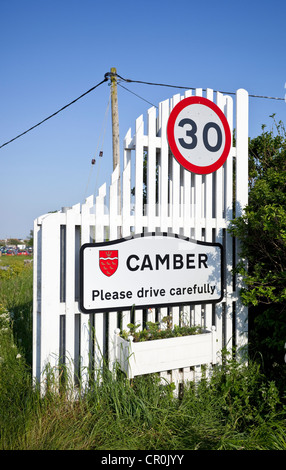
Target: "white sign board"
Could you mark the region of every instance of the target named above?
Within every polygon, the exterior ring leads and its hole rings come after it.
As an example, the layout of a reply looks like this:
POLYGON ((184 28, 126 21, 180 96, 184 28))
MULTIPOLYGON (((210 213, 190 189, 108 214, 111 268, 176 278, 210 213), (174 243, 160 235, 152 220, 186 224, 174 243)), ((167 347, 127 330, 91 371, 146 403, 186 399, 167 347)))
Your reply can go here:
POLYGON ((207 174, 218 170, 223 164, 227 158, 231 147, 231 132, 226 117, 217 105, 211 101, 203 97, 194 96, 183 99, 176 105, 170 114, 167 126, 167 135, 170 148, 174 156, 183 167, 192 172, 200 174, 207 174))
POLYGON ((146 233, 109 242, 86 244, 81 247, 80 261, 81 265, 80 308, 83 313, 91 313, 136 308, 148 308, 156 306, 165 306, 198 303, 209 303, 221 301, 223 295, 222 264, 222 246, 217 243, 202 242, 172 234, 162 233, 146 233))

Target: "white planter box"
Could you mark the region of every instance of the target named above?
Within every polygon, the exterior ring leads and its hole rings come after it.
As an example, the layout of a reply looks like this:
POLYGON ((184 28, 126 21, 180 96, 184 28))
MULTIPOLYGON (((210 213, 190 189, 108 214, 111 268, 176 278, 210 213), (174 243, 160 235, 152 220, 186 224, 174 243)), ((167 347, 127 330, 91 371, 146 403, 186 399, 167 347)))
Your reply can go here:
POLYGON ((139 342, 133 342, 131 336, 129 342, 119 336, 119 329, 115 333, 115 360, 126 374, 128 378, 132 378, 137 375, 141 375, 205 364, 216 363, 216 332, 215 328, 202 334, 139 342))

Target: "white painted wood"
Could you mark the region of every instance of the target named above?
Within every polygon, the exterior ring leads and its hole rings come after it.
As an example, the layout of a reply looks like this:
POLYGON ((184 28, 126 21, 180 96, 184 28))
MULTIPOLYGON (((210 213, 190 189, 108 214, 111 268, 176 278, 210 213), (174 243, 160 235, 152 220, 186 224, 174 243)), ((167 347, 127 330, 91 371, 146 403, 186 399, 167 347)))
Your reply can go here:
POLYGON ((48 215, 42 219, 41 248, 42 257, 41 260, 40 286, 39 291, 40 301, 40 311, 38 317, 40 324, 40 328, 38 340, 40 347, 39 351, 41 364, 40 365, 40 374, 39 381, 44 385, 47 367, 52 371, 57 381, 59 371, 58 367, 59 359, 59 340, 60 308, 60 221, 61 213, 48 214, 48 215))
MULTIPOLYGON (((94 333, 94 343, 91 349, 94 356, 95 368, 97 370, 101 370, 103 366, 103 362, 105 346, 105 340, 106 342, 104 327, 104 313, 99 313, 96 315, 94 315, 93 323, 94 333)), ((104 226, 105 211, 106 183, 99 188, 98 195, 96 198, 95 211, 95 242, 103 242, 105 239, 105 224, 104 226)), ((118 190, 118 185, 114 185, 116 186, 115 191, 118 190)), ((81 317, 84 315, 82 313, 81 317)))
POLYGON ((162 232, 168 232, 168 183, 169 154, 169 150, 166 131, 167 126, 167 122, 169 114, 169 100, 160 103, 160 109, 161 115, 160 119, 161 123, 161 150, 160 161, 159 184, 159 198, 160 220, 160 227, 162 232))
POLYGON ((135 139, 136 151, 136 156, 135 179, 135 233, 141 233, 143 230, 143 168, 143 133, 144 129, 143 116, 141 115, 136 121, 136 135, 135 139))
POLYGON ((34 244, 33 248, 34 252, 33 261, 33 271, 34 275, 33 290, 33 340, 32 363, 33 377, 37 378, 40 383, 41 371, 41 345, 40 341, 41 323, 41 295, 40 291, 41 287, 41 260, 42 262, 41 253, 41 223, 39 219, 34 220, 34 227, 33 231, 34 235, 34 244))
MULTIPOLYGON (((225 251, 226 257, 225 261, 226 265, 226 283, 227 287, 226 292, 226 309, 225 316, 226 314, 225 339, 225 345, 229 353, 232 349, 233 343, 233 271, 232 273, 233 265, 233 259, 234 255, 233 250, 233 242, 232 237, 226 229, 225 234, 225 251)), ((235 149, 232 144, 230 158, 227 159, 225 163, 225 216, 226 226, 228 226, 233 218, 233 164, 235 153, 235 149)), ((228 96, 226 98, 226 113, 232 136, 233 134, 233 101, 232 97, 228 96)))
MULTIPOLYGON (((236 117, 236 164, 236 215, 237 217, 243 214, 243 211, 248 202, 248 95, 246 91, 242 89, 238 89, 236 94, 237 98, 236 117)), ((242 348, 246 346, 248 333, 247 308, 243 305, 239 296, 239 290, 243 284, 241 276, 237 276, 236 289, 236 343, 238 348, 242 348)), ((239 241, 236 244, 236 264, 240 257, 240 250, 239 241)))
MULTIPOLYGON (((82 381, 82 385, 84 389, 88 385, 89 373, 91 366, 90 362, 92 349, 92 342, 91 319, 90 315, 81 315, 80 326, 80 374, 82 381)), ((93 196, 91 196, 86 199, 85 205, 82 205, 81 218, 81 244, 89 243, 91 242, 90 227, 90 210, 93 205, 93 196)))
POLYGON ((75 280, 75 249, 76 243, 75 239, 76 235, 76 219, 80 212, 80 205, 78 204, 67 211, 66 216, 66 252, 65 256, 66 262, 66 270, 65 291, 66 295, 65 304, 65 331, 63 332, 65 336, 65 347, 68 352, 65 356, 65 365, 70 372, 69 376, 70 384, 74 387, 75 373, 76 375, 74 358, 75 356, 75 280))
POLYGON ((119 180, 120 175, 119 172, 119 166, 117 166, 112 174, 112 178, 110 188, 110 202, 111 200, 109 212, 110 216, 109 231, 109 240, 115 240, 122 237, 118 232, 118 199, 117 194, 118 196, 119 180))
POLYGON ((131 148, 131 144, 132 140, 131 135, 131 129, 129 129, 124 140, 124 165, 122 183, 122 199, 123 197, 122 206, 122 237, 129 236, 131 232, 132 223, 131 210, 131 148))
POLYGON ((148 112, 148 132, 147 169, 147 205, 148 225, 147 227, 148 231, 153 232, 156 230, 156 224, 155 220, 156 214, 156 108, 152 107, 148 112))

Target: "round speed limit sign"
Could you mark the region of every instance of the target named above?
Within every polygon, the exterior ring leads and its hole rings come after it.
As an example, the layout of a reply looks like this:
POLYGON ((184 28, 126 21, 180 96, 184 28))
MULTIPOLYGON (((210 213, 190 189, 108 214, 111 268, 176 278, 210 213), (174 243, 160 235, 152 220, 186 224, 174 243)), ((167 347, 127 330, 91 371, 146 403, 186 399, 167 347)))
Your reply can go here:
POLYGON ((170 148, 174 156, 183 167, 192 172, 199 174, 206 174, 211 173, 217 170, 223 165, 227 158, 231 147, 231 132, 226 117, 217 105, 211 101, 202 97, 195 96, 193 97, 185 98, 176 105, 170 114, 167 126, 167 135, 170 148))

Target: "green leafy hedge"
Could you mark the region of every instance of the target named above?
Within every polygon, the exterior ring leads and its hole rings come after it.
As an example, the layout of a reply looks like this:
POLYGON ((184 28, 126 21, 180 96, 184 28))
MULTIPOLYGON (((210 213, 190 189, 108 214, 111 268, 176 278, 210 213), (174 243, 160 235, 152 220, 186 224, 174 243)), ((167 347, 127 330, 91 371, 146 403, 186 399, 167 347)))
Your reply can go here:
POLYGON ((286 137, 285 128, 282 122, 276 123, 274 115, 274 122, 273 128, 268 130, 263 126, 261 135, 249 141, 249 201, 243 216, 234 219, 229 231, 240 240, 242 258, 246 259, 248 264, 241 262, 237 267, 237 272, 242 274, 245 286, 242 290, 241 294, 243 302, 251 307, 249 320, 251 328, 250 337, 255 352, 261 353, 264 365, 273 371, 273 368, 278 367, 285 375, 285 364, 284 360, 286 337, 286 176, 286 137))

